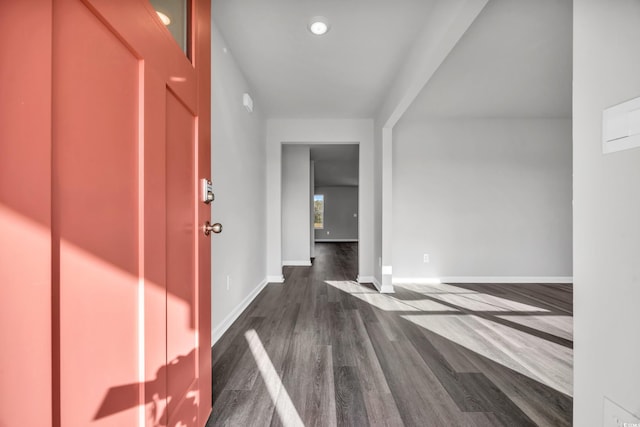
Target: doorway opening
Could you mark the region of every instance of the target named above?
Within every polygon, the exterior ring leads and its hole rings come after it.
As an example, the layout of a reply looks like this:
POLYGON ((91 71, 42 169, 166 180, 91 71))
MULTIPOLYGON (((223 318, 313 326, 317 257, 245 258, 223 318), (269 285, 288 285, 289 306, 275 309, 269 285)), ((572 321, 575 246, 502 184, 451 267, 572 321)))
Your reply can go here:
POLYGON ((357 248, 359 237, 359 144, 283 144, 282 151, 282 266, 310 266, 315 256, 317 245, 328 245, 338 243, 350 243, 357 248))

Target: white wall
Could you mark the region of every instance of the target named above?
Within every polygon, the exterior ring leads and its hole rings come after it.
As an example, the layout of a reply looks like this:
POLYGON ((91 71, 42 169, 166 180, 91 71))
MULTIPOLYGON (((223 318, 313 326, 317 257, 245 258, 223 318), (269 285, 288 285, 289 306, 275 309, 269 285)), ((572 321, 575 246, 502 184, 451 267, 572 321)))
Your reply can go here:
POLYGON ((575 354, 574 365, 574 422, 576 426, 601 425, 604 396, 640 416, 640 149, 602 155, 601 143, 603 109, 640 95, 640 52, 637 47, 640 36, 640 2, 633 0, 600 1, 596 0, 574 0, 574 148, 574 277, 575 354))
POLYGON ((370 280, 373 276, 373 238, 374 234, 373 221, 373 121, 369 119, 268 119, 267 124, 267 178, 266 183, 267 205, 267 267, 269 281, 282 281, 281 192, 281 143, 324 144, 359 143, 359 178, 360 186, 359 209, 359 278, 365 280, 370 280))
POLYGON ((358 187, 352 186, 325 186, 315 188, 315 194, 320 194, 324 195, 324 227, 321 229, 315 229, 315 235, 316 241, 329 240, 358 240, 358 187))
POLYGON ((310 236, 309 229, 310 207, 309 201, 310 195, 310 150, 308 146, 300 145, 284 145, 282 149, 282 256, 284 265, 310 265, 310 236))
POLYGON ((405 278, 536 278, 540 281, 570 280, 572 275, 571 168, 571 119, 542 119, 518 120, 496 119, 453 119, 406 123, 402 121, 394 128, 393 157, 393 279, 401 282, 405 278), (424 263, 422 256, 429 253, 430 263, 424 263))
POLYGON ((392 279, 392 242, 394 234, 392 212, 393 199, 392 188, 392 130, 439 67, 488 2, 488 0, 444 0, 436 3, 433 9, 428 15, 422 32, 418 35, 404 62, 399 69, 375 115, 374 132, 374 243, 373 247, 374 273, 373 281, 380 291, 388 293, 393 292, 392 279))
POLYGON ((266 223, 264 215, 266 199, 264 191, 265 171, 265 121, 261 112, 259 100, 254 100, 254 113, 250 114, 242 106, 242 96, 244 92, 252 93, 231 54, 222 52, 225 44, 214 22, 212 29, 212 177, 216 199, 212 204, 212 220, 223 224, 223 233, 211 236, 212 248, 212 332, 214 342, 238 313, 242 305, 265 281, 266 273, 265 250, 266 235, 265 231, 266 223), (227 291, 227 276, 231 281, 227 291))

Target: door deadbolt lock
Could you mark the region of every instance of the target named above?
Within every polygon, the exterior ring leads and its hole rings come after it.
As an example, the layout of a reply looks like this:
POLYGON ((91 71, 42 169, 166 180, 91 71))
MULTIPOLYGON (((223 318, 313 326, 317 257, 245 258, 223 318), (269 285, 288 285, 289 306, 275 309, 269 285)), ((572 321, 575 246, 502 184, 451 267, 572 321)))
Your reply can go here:
POLYGON ((218 223, 212 224, 208 221, 207 221, 204 226, 204 235, 209 236, 211 232, 218 234, 222 232, 222 224, 218 223))
POLYGON ((215 196, 213 192, 213 188, 211 180, 203 179, 201 181, 201 199, 205 204, 209 204, 215 200, 215 196))

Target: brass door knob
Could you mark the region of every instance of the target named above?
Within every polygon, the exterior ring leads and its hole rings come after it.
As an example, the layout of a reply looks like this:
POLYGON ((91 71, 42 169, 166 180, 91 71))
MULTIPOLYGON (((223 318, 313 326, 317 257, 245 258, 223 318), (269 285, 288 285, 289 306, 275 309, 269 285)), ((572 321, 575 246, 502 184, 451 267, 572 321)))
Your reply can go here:
POLYGON ((209 236, 211 232, 218 234, 222 232, 222 224, 218 223, 212 224, 208 221, 207 221, 204 226, 204 234, 208 236, 209 236))

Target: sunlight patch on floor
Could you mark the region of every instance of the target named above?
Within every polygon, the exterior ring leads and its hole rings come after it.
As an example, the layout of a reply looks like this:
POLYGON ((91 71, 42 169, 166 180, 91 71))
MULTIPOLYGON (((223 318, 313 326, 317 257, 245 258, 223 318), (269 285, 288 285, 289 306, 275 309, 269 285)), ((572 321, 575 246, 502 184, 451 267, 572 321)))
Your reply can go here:
POLYGON ((376 291, 359 285, 359 289, 353 289, 352 286, 349 281, 326 281, 324 282, 334 287, 377 308, 384 311, 418 311, 418 309, 402 302, 388 298, 387 296, 376 291), (350 291, 346 289, 352 288, 350 291))
POLYGON ((353 282, 347 281, 324 281, 329 285, 353 296, 381 310, 390 312, 397 311, 405 312, 432 311, 438 311, 457 312, 459 311, 430 300, 421 301, 421 304, 415 305, 416 301, 404 301, 390 297, 386 294, 382 294, 377 291, 353 282))
POLYGON ((572 395, 572 370, 573 350, 566 347, 505 325, 498 324, 490 320, 471 315, 464 316, 450 315, 403 315, 402 317, 425 329, 508 368, 535 380, 571 397, 572 395))
POLYGON ((569 340, 573 340, 573 318, 568 315, 543 315, 539 316, 533 315, 528 315, 524 316, 518 315, 498 315, 495 317, 532 328, 569 340))
POLYGON ((335 288, 348 293, 362 293, 377 294, 378 291, 360 284, 354 281, 344 280, 325 280, 325 283, 335 288))
POLYGON ((397 312, 399 316, 419 326, 482 356, 567 395, 572 396, 573 349, 546 339, 543 334, 549 334, 568 340, 572 339, 571 316, 557 315, 546 309, 500 297, 445 284, 431 285, 417 284, 399 285, 414 293, 407 299, 402 299, 402 293, 386 295, 352 281, 324 281, 329 285, 386 312, 397 312), (539 337, 535 331, 518 329, 517 324, 541 332, 539 337), (499 319, 511 321, 513 325, 498 324, 499 319))
POLYGON ((549 312, 549 310, 535 306, 480 292, 476 292, 450 285, 444 284, 435 285, 413 284, 404 284, 402 285, 397 285, 413 292, 416 292, 432 298, 436 298, 448 303, 456 305, 464 309, 476 311, 502 311, 525 312, 538 312, 542 313, 549 312))
POLYGON ((252 329, 245 332, 245 336, 254 359, 276 410, 284 427, 304 427, 302 420, 285 388, 266 351, 256 331, 252 329))

